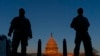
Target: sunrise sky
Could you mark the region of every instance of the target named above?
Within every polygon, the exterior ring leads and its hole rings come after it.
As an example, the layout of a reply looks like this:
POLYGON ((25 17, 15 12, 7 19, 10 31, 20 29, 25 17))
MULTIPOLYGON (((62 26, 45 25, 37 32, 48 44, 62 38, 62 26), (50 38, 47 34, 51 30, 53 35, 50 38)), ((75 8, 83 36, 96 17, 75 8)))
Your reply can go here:
MULTIPOLYGON (((64 37, 67 40, 68 52, 73 52, 74 48, 75 31, 71 28, 70 29, 70 24, 72 20, 76 15, 77 17, 77 9, 81 7, 84 9, 84 16, 87 17, 90 23, 89 32, 90 35, 92 40, 93 47, 99 51, 100 51, 100 43, 99 45, 100 39, 100 1, 98 0, 0 0, 0 34, 4 34, 7 35, 11 20, 16 16, 18 16, 18 12, 19 8, 24 8, 26 12, 26 17, 30 20, 31 24, 33 38, 28 42, 29 44, 29 46, 27 48, 27 52, 30 53, 37 52, 37 42, 39 38, 42 40, 42 47, 43 53, 45 48, 45 47, 48 40, 52 31, 54 38, 56 41, 58 45, 60 53, 61 51, 62 53, 62 42, 64 37)), ((83 45, 81 45, 81 51, 83 51, 83 45)), ((7 37, 11 39, 13 38, 7 37)), ((20 48, 19 49, 20 51, 20 48)))

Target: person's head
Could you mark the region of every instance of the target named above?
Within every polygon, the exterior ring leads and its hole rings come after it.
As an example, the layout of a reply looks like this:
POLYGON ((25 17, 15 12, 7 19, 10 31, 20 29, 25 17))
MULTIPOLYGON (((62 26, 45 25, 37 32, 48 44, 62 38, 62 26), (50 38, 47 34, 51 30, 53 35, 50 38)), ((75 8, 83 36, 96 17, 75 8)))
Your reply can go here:
POLYGON ((82 15, 83 13, 83 8, 79 8, 77 11, 78 15, 82 15))
POLYGON ((25 10, 22 8, 20 8, 19 11, 19 16, 24 16, 25 14, 25 10))

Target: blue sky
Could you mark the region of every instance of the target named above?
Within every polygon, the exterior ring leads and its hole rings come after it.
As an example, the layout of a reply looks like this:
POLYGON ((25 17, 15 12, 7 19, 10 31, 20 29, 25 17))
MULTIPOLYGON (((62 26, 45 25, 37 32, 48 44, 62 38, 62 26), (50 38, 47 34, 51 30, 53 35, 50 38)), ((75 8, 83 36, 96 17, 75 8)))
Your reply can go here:
MULTIPOLYGON (((75 32, 74 30, 70 28, 70 24, 72 20, 76 15, 77 17, 77 10, 80 6, 81 7, 84 9, 84 17, 85 15, 88 19, 91 25, 90 24, 89 33, 90 34, 92 41, 93 47, 99 51, 100 51, 100 43, 99 45, 100 39, 100 24, 99 26, 100 22, 99 23, 100 19, 100 11, 99 11, 100 9, 99 4, 100 6, 100 1, 98 0, 94 1, 96 0, 0 0, 0 27, 1 25, 0 30, 0 34, 4 34, 7 35, 11 20, 16 16, 18 16, 18 12, 19 8, 24 8, 26 12, 26 17, 29 18, 29 19, 31 23, 33 35, 33 37, 30 41, 29 39, 29 46, 27 47, 28 51, 26 52, 31 52, 29 53, 36 52, 37 50, 37 42, 39 38, 42 40, 42 48, 44 53, 45 46, 50 36, 51 31, 52 32, 55 40, 56 40, 57 43, 60 51, 62 51, 62 44, 63 38, 66 38, 67 42, 68 50, 68 52, 73 52, 74 46, 75 32)), ((83 45, 81 45, 81 51, 83 51, 83 45)))

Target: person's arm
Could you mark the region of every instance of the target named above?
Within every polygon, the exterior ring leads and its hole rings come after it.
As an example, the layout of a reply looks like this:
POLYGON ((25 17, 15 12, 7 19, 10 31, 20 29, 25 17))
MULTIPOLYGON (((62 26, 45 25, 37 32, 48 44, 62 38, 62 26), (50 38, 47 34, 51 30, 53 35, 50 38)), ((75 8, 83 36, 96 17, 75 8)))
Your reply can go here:
POLYGON ((90 24, 87 18, 84 19, 86 19, 86 24, 88 28, 90 25, 90 24))
POLYGON ((9 29, 8 36, 11 36, 11 34, 13 31, 13 26, 11 25, 9 29))
POLYGON ((88 26, 89 28, 90 24, 87 18, 87 23, 88 26))
POLYGON ((75 17, 72 21, 71 25, 69 26, 72 28, 74 28, 75 21, 75 17))
POLYGON ((8 36, 12 37, 11 36, 12 31, 13 33, 14 27, 14 19, 13 19, 10 26, 8 34, 8 36))
POLYGON ((29 37, 32 38, 32 34, 31 25, 30 21, 28 19, 28 25, 29 23, 28 29, 29 27, 29 31, 28 34, 29 32, 29 37))
POLYGON ((32 38, 32 34, 31 25, 30 23, 29 32, 30 32, 29 37, 32 38))

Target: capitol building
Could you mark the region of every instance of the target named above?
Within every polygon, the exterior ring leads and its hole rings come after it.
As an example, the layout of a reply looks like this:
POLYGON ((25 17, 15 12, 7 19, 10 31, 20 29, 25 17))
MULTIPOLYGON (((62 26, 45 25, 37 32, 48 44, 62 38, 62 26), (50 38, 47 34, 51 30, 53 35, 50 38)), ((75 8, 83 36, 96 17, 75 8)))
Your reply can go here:
POLYGON ((44 56, 62 56, 61 52, 60 54, 58 48, 56 41, 55 41, 53 36, 51 32, 51 35, 46 45, 45 49, 44 56))
MULTIPOLYGON (((59 51, 59 47, 58 47, 56 42, 54 38, 52 32, 48 40, 44 49, 44 53, 43 51, 42 56, 64 56, 62 55, 64 54, 59 51)), ((73 53, 66 53, 66 56, 73 56, 73 53)), ((37 53, 32 53, 34 54, 27 55, 30 56, 37 56, 37 53)))
MULTIPOLYGON (((63 53, 60 53, 58 49, 60 48, 58 47, 56 42, 52 34, 51 32, 51 34, 48 41, 47 42, 43 56, 63 56, 63 53)), ((73 54, 72 53, 68 53, 67 56, 73 56, 73 54)))

